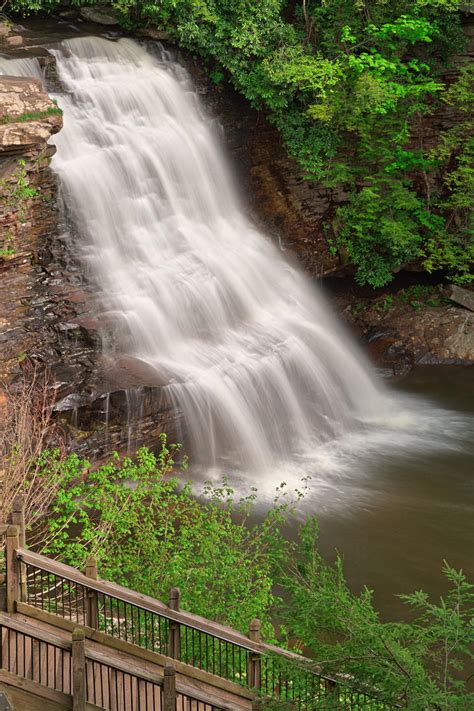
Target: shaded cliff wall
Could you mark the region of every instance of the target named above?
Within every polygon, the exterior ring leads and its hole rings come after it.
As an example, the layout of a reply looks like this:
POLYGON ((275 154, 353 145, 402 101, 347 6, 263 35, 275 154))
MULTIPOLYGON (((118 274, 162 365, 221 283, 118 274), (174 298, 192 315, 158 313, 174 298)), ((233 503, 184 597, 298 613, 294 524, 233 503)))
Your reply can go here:
POLYGON ((101 354, 104 326, 95 316, 94 292, 72 255, 71 242, 73 238, 59 206, 56 180, 49 166, 55 148, 47 143, 48 139, 62 127, 62 115, 43 89, 40 79, 0 76, 0 407, 4 401, 3 388, 21 389, 24 376, 28 382, 37 373, 40 386, 46 381, 55 405, 55 420, 61 424, 66 447, 94 456, 105 456, 114 450, 155 443, 161 432, 166 431, 174 441, 178 439, 179 416, 165 397, 154 373, 149 372, 130 357, 112 361, 101 354))

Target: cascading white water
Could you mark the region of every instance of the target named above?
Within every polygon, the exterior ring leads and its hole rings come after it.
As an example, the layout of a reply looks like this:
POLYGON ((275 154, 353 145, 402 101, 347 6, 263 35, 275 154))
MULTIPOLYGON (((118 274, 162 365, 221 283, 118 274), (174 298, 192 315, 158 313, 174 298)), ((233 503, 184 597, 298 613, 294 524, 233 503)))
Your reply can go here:
POLYGON ((54 139, 58 150, 53 162, 67 203, 83 239, 83 255, 103 293, 104 308, 123 318, 123 349, 168 375, 170 395, 182 411, 196 452, 210 464, 226 458, 238 466, 260 469, 355 428, 358 421, 386 407, 386 400, 370 374, 364 359, 344 336, 321 297, 245 216, 212 124, 202 110, 185 71, 165 55, 157 59, 131 39, 113 42, 98 38, 64 40, 56 54, 59 76, 68 93, 59 100, 64 113, 64 128, 54 139))
POLYGON ((0 57, 0 75, 4 75, 28 77, 35 77, 43 81, 43 71, 37 59, 28 57, 11 59, 0 57))

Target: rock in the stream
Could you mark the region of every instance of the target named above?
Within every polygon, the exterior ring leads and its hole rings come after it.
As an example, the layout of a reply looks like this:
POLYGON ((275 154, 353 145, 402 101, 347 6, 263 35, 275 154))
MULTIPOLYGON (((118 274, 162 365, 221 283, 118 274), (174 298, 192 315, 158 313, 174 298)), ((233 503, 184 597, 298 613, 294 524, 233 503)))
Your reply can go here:
MULTIPOLYGON (((415 312, 396 313, 385 318, 373 332, 374 336, 371 340, 369 348, 377 362, 390 366, 398 374, 401 366, 402 371, 416 364, 434 365, 453 364, 474 364, 474 315, 471 311, 453 306, 435 307, 427 307, 415 312)), ((368 336, 372 335, 369 328, 368 336)))
POLYGON ((6 41, 9 45, 14 46, 21 46, 23 43, 23 38, 19 35, 11 35, 6 37, 6 41))

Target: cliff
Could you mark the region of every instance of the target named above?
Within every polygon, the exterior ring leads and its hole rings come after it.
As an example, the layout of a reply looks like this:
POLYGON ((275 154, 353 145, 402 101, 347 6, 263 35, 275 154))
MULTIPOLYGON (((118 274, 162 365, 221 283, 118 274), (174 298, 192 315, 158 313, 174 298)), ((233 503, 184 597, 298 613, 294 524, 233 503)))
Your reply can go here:
POLYGON ((47 235, 55 229, 57 221, 57 212, 55 207, 56 189, 55 182, 49 170, 49 162, 55 148, 46 144, 51 135, 60 130, 62 125, 62 114, 43 90, 40 81, 36 79, 0 76, 0 105, 2 109, 0 123, 0 339, 2 346, 0 360, 0 379, 8 379, 18 372, 22 357, 38 345, 39 334, 30 299, 35 279, 34 263, 47 235))

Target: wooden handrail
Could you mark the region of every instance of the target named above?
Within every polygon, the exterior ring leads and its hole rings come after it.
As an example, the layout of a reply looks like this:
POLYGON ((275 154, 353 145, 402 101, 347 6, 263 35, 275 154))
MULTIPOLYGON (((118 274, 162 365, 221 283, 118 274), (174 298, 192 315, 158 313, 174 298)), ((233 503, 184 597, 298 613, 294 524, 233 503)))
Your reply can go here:
MULTIPOLYGON (((15 558, 22 563, 81 586, 85 589, 109 596, 120 602, 132 605, 139 609, 151 613, 213 637, 221 641, 235 645, 255 655, 264 656, 279 656, 306 668, 309 673, 332 685, 353 685, 355 680, 343 674, 328 675, 320 670, 314 661, 298 654, 258 640, 258 634, 252 634, 253 639, 229 627, 189 612, 173 609, 161 601, 112 582, 92 578, 70 566, 42 555, 20 547, 18 543, 13 552, 15 558)), ((358 692, 368 694, 376 694, 375 690, 359 687, 358 692)))
POLYGON ((76 583, 84 587, 116 598, 123 602, 128 603, 210 635, 243 648, 257 654, 278 654, 292 660, 314 664, 311 660, 268 643, 253 641, 241 633, 217 622, 213 622, 189 612, 173 610, 159 600, 108 581, 91 579, 76 569, 60 562, 26 549, 18 548, 16 552, 17 557, 24 563, 37 567, 49 573, 76 583))
POLYGON ((44 630, 35 628, 33 635, 32 630, 32 625, 22 620, 13 617, 9 614, 0 612, 0 625, 29 636, 35 637, 41 641, 68 651, 71 651, 71 642, 62 640, 50 633, 44 630))

